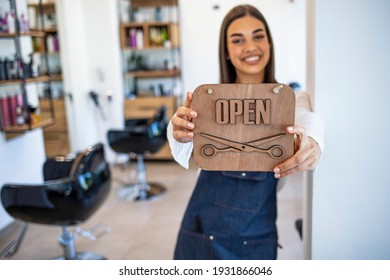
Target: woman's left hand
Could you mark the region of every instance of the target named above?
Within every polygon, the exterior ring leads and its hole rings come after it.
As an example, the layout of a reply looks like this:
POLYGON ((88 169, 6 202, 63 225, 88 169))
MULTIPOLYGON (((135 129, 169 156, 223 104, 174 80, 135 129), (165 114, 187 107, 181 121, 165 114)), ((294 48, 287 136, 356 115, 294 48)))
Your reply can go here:
POLYGON ((294 155, 278 165, 274 168, 275 178, 280 178, 288 176, 301 171, 311 170, 315 168, 320 158, 322 152, 321 149, 315 140, 307 135, 305 129, 301 126, 291 126, 286 129, 287 132, 291 134, 295 134, 295 150, 294 155))

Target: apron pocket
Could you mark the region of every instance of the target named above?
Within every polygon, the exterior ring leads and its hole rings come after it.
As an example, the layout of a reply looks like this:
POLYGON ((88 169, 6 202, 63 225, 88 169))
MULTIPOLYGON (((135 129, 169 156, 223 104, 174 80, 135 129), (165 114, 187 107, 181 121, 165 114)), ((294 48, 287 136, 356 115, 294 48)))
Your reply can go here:
POLYGON ((206 235, 181 228, 175 250, 174 257, 175 260, 248 260, 274 260, 277 256, 277 240, 276 233, 254 238, 245 238, 236 236, 216 235, 206 235))
POLYGON ((271 172, 251 172, 233 171, 221 171, 222 175, 228 177, 239 179, 245 179, 249 180, 262 181, 267 179, 269 174, 274 174, 271 172))
POLYGON ((203 260, 212 259, 213 255, 212 244, 212 238, 203 234, 195 232, 182 228, 181 227, 179 234, 174 254, 174 260, 203 260))
POLYGON ((276 260, 277 256, 277 238, 263 238, 249 239, 242 242, 242 258, 248 260, 276 260))
POLYGON ((273 177, 273 172, 231 172, 223 171, 218 183, 214 185, 216 189, 215 205, 222 207, 229 208, 233 210, 250 211, 258 211, 266 202, 275 191, 276 184, 277 180, 273 177))

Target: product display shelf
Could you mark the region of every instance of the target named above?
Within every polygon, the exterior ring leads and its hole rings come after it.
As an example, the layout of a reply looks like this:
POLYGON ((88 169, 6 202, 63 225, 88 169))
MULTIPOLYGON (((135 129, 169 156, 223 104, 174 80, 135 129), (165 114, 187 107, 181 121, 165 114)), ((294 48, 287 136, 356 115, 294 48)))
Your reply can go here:
POLYGON ((147 7, 168 6, 177 6, 178 4, 178 0, 132 0, 132 4, 134 8, 147 7))
MULTIPOLYGON (((37 83, 48 83, 50 88, 51 77, 47 75, 42 75, 34 78, 28 77, 26 73, 27 71, 26 65, 17 60, 17 74, 12 77, 9 77, 0 81, 0 86, 19 86, 20 90, 19 97, 15 95, 16 102, 10 98, 2 96, 1 104, 1 109, 0 128, 4 133, 6 139, 11 139, 33 129, 41 128, 49 126, 55 123, 55 117, 52 102, 49 102, 49 114, 44 118, 38 115, 30 108, 27 89, 27 85, 37 83), (14 110, 18 110, 18 117, 14 111, 14 110), (19 120, 16 124, 15 117, 19 120)), ((0 33, 0 39, 13 40, 15 52, 15 60, 23 57, 21 38, 24 37, 44 37, 45 33, 39 30, 31 31, 22 30, 22 24, 19 18, 14 20, 14 28, 15 32, 7 33, 0 33)), ((17 0, 9 0, 10 13, 12 11, 14 16, 19 17, 17 0)), ((47 98, 51 99, 50 90, 47 98)), ((37 5, 42 5, 42 0, 37 5)))
POLYGON ((13 38, 17 36, 17 34, 15 33, 10 33, 0 32, 0 38, 13 38))
POLYGON ((159 70, 139 71, 130 71, 126 73, 127 78, 128 77, 145 78, 150 78, 169 77, 175 77, 180 75, 180 71, 174 69, 172 70, 159 70))
MULTIPOLYGON (((119 30, 123 61, 124 82, 125 84, 124 119, 138 119, 151 118, 159 106, 166 106, 168 120, 172 117, 176 109, 176 97, 181 84, 179 25, 177 12, 178 6, 178 0, 120 0, 120 21, 119 30)), ((158 153, 147 157, 151 159, 171 160, 172 156, 167 143, 158 153)))
MULTIPOLYGON (((27 131, 28 130, 32 130, 38 128, 44 128, 53 125, 55 122, 56 121, 52 118, 47 118, 49 119, 45 119, 38 122, 40 123, 34 123, 27 125, 20 125, 12 126, 8 128, 4 131, 7 133, 17 134, 21 134, 27 131)), ((6 139, 12 139, 14 135, 7 135, 6 133, 6 139)))
MULTIPOLYGON (((71 152, 68 126, 66 108, 66 99, 63 94, 53 94, 51 101, 45 96, 41 98, 39 103, 40 105, 42 118, 46 117, 50 115, 50 107, 53 106, 56 117, 55 124, 49 127, 43 128, 46 156, 66 155, 71 152)), ((58 39, 59 37, 56 19, 56 0, 44 0, 40 6, 35 3, 29 3, 28 8, 32 10, 33 19, 38 25, 31 29, 35 31, 42 29, 45 35, 42 39, 41 44, 37 43, 35 52, 46 56, 47 62, 60 57, 60 48, 58 39), (40 27, 38 23, 42 23, 40 27)), ((57 85, 62 83, 62 71, 56 72, 49 67, 49 74, 48 78, 57 85)))
POLYGON ((55 1, 51 1, 45 0, 47 1, 43 1, 40 3, 32 2, 28 3, 28 7, 36 8, 37 9, 41 10, 45 13, 47 13, 55 11, 55 1))
POLYGON ((121 45, 122 49, 132 50, 143 49, 167 49, 167 50, 179 47, 178 30, 178 24, 171 22, 127 22, 121 24, 120 28, 121 32, 121 45), (143 40, 142 43, 142 47, 135 46, 131 46, 129 38, 129 34, 132 30, 141 31, 143 40), (157 43, 153 38, 153 29, 166 32, 167 39, 169 39, 169 45, 165 44, 162 37, 157 43))

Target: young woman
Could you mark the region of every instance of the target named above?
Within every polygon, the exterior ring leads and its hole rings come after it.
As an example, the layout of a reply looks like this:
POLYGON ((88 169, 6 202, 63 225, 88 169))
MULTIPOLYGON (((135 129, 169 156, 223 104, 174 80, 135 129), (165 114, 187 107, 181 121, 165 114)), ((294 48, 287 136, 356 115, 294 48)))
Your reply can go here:
MULTIPOLYGON (((300 171, 311 170, 316 166, 321 154, 323 142, 323 126, 319 116, 311 112, 307 94, 297 94, 296 107, 296 125, 286 128, 287 133, 296 134, 295 141, 296 150, 293 156, 274 168, 274 172, 247 172, 201 171, 196 185, 183 219, 176 246, 174 259, 276 259, 278 238, 276 224, 277 211, 276 202, 276 190, 281 178, 300 171)), ((226 16, 221 26, 219 55, 220 63, 221 83, 275 83, 274 70, 274 49, 271 34, 265 19, 257 9, 249 5, 241 5, 232 9, 226 16)), ((187 168, 193 146, 192 142, 194 125, 191 121, 197 116, 197 112, 191 109, 191 93, 187 93, 184 106, 178 108, 168 127, 168 137, 173 156, 182 165, 187 168)))

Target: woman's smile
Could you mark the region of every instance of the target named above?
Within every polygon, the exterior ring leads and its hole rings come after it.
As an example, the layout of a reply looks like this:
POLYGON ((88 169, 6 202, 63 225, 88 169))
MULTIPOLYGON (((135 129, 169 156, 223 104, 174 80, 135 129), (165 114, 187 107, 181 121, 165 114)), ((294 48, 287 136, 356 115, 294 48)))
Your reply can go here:
POLYGON ((242 58, 242 60, 248 64, 253 65, 257 64, 260 61, 261 57, 260 55, 250 55, 252 56, 247 56, 242 58))

